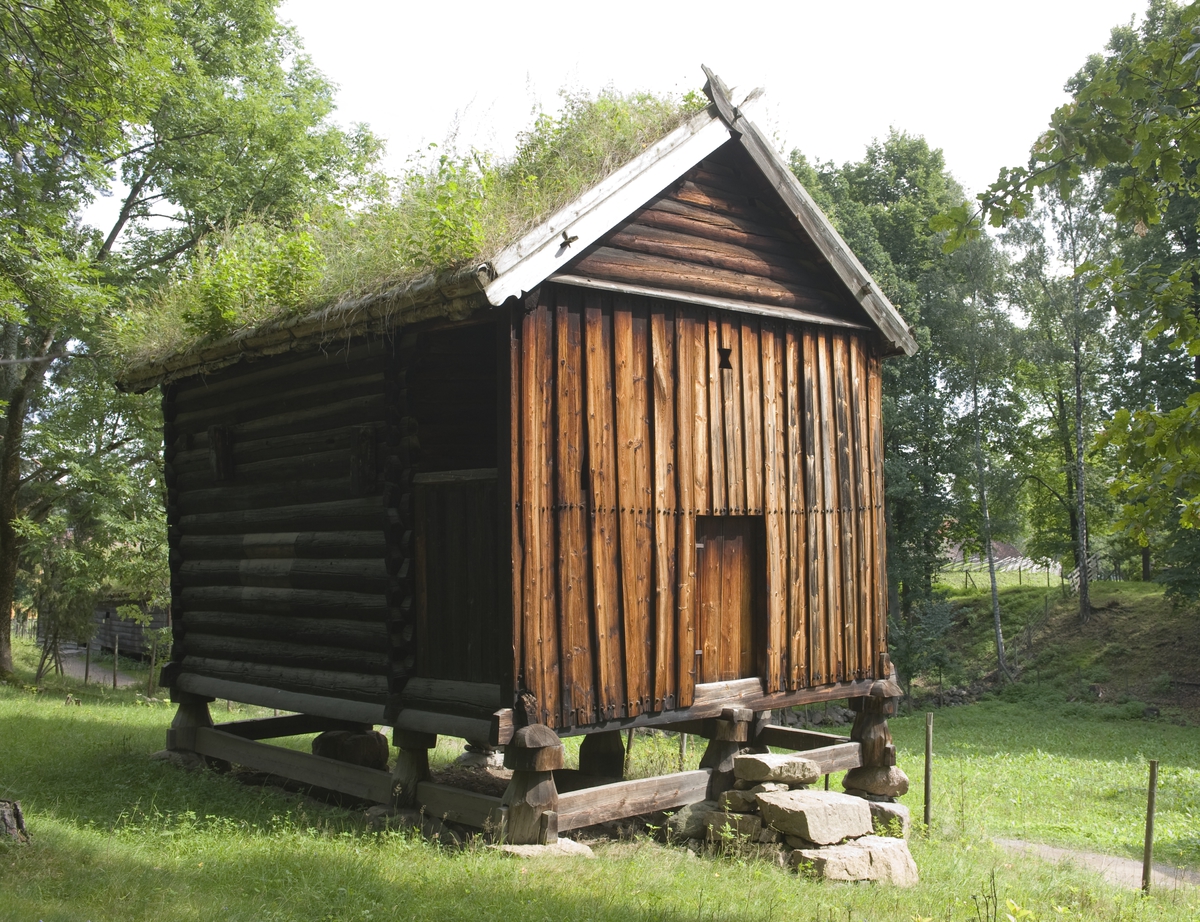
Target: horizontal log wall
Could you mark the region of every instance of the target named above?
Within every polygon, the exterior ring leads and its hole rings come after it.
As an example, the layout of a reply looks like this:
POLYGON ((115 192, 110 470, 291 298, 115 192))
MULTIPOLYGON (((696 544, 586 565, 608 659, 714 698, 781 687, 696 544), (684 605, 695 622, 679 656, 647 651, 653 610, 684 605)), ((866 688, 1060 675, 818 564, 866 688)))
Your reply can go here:
POLYGON ((766 628, 758 659, 767 694, 875 676, 878 653, 884 649, 884 539, 879 358, 872 345, 857 333, 548 284, 512 314, 512 597, 518 683, 536 700, 537 716, 551 726, 570 727, 691 705, 696 677, 696 516, 762 516, 765 533, 766 628))
POLYGON ((772 307, 808 311, 853 323, 868 324, 864 311, 853 301, 794 217, 783 208, 774 192, 738 144, 732 142, 701 163, 564 270, 568 275, 772 307))
POLYGON ((388 601, 400 548, 390 549, 385 534, 384 471, 388 464, 385 383, 394 360, 390 343, 361 343, 334 354, 301 354, 264 359, 170 386, 164 395, 168 499, 176 659, 182 674, 324 696, 385 704, 397 665, 390 625, 403 617, 388 601))

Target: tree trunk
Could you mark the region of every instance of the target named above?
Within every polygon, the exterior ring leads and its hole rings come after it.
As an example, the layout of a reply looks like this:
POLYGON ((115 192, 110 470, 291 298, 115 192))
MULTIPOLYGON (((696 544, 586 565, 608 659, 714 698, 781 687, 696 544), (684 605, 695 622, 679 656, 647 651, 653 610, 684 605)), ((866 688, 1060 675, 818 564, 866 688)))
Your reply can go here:
POLYGON ((46 333, 36 353, 40 358, 26 366, 18 384, 10 392, 4 418, 3 446, 0 452, 0 623, 0 681, 14 679, 11 634, 11 614, 14 602, 16 578, 22 542, 14 526, 20 512, 19 495, 24 427, 31 397, 42 385, 46 371, 52 359, 47 356, 55 350, 55 339, 52 333, 46 333))
POLYGON ((987 496, 986 476, 982 448, 982 430, 978 404, 978 390, 977 383, 972 381, 972 401, 975 420, 975 457, 980 501, 982 541, 987 553, 996 649, 998 668, 1003 678, 1012 681, 1012 675, 1006 660, 996 577, 994 549, 992 543, 987 496))
POLYGON ((1081 622, 1086 623, 1090 620, 1091 612, 1087 521, 1085 505, 1085 477, 1083 423, 1083 386, 1082 345, 1077 325, 1073 342, 1075 399, 1074 415, 1075 435, 1076 491, 1078 528, 1079 590, 1079 615, 1081 622))

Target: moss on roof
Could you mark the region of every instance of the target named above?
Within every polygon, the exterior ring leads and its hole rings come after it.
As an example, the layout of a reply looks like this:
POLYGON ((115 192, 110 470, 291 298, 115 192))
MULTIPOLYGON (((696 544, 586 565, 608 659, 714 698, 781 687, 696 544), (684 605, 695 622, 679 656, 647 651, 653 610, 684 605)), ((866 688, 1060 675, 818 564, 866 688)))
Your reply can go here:
POLYGON ((149 368, 177 365, 182 357, 208 351, 227 352, 221 345, 268 329, 292 327, 303 317, 305 326, 331 326, 336 316, 379 300, 377 294, 429 287, 434 278, 454 277, 457 270, 483 263, 589 187, 608 176, 705 107, 707 100, 698 92, 680 96, 617 92, 610 89, 593 96, 565 93, 559 114, 539 113, 517 139, 516 152, 506 159, 477 151, 462 154, 451 145, 427 150, 394 185, 391 192, 352 207, 319 211, 290 226, 280 226, 263 217, 235 226, 216 228, 167 284, 128 305, 109 333, 109 344, 129 378, 143 378, 149 368))

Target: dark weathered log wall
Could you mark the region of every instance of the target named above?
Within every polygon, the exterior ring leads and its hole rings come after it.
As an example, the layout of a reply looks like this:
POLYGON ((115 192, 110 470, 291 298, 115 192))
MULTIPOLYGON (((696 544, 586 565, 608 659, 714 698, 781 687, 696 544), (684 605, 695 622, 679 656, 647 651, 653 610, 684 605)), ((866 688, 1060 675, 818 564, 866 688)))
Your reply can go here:
POLYGON ((515 671, 520 687, 535 697, 540 719, 558 728, 691 705, 696 678, 696 516, 755 516, 763 518, 766 622, 758 657, 767 691, 796 690, 874 675, 884 644, 885 575, 879 356, 867 334, 549 284, 513 311, 510 324, 512 549, 515 671))
POLYGON ((394 373, 391 344, 380 341, 326 354, 301 354, 262 360, 170 386, 164 395, 169 537, 172 563, 172 600, 176 641, 172 656, 183 672, 322 695, 383 703, 403 661, 390 637, 403 615, 388 603, 397 570, 385 538, 384 474, 390 456, 385 407, 385 379, 394 373))
POLYGON ((501 654, 508 638, 501 636, 497 605, 500 590, 497 584, 497 478, 495 468, 446 474, 419 475, 415 477, 418 657, 416 675, 429 678, 496 684, 501 681, 501 654))

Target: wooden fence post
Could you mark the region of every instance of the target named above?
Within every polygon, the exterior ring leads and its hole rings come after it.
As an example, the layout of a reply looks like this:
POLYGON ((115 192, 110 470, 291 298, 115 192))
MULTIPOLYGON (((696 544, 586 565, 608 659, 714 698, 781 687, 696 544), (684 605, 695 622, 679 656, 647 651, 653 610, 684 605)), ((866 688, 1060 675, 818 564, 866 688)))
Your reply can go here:
POLYGON ((1154 825, 1158 764, 1158 760, 1149 760, 1149 779, 1143 863, 1142 884, 1143 891, 1148 893, 1151 886, 1154 825))
POLYGON ((931 788, 933 729, 933 713, 929 711, 926 715, 924 787, 924 823, 928 832, 931 821, 931 788))
POLYGON ((114 625, 114 654, 112 676, 113 689, 116 690, 118 687, 118 668, 119 646, 119 635, 116 633, 114 625))

